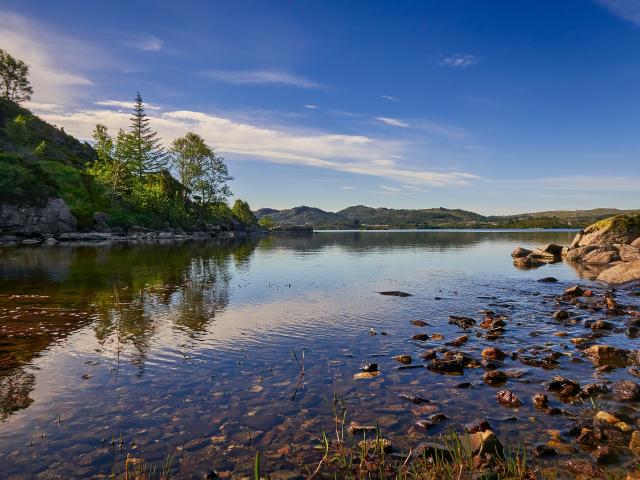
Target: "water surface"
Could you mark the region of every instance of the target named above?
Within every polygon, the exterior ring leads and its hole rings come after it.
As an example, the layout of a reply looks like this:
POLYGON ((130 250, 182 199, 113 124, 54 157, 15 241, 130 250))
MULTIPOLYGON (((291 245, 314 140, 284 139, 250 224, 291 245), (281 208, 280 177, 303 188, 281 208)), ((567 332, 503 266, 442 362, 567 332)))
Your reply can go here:
MULTIPOLYGON (((552 440, 551 430, 564 428, 570 419, 538 412, 530 401, 534 393, 544 391, 541 383, 558 374, 585 383, 631 378, 623 367, 608 373, 597 372, 591 362, 574 363, 582 354, 567 339, 589 332, 583 321, 605 318, 602 313, 580 312, 572 324, 552 321, 555 296, 576 283, 600 293, 605 289, 592 281, 597 272, 559 262, 534 270, 516 270, 509 254, 517 246, 532 248, 549 243, 570 244, 575 231, 413 231, 405 232, 320 232, 311 237, 280 237, 174 242, 135 242, 94 247, 57 245, 52 247, 4 248, 0 259, 0 478, 106 478, 115 462, 131 454, 159 465, 171 450, 173 478, 201 478, 213 469, 222 477, 240 478, 251 475, 256 450, 261 451, 264 471, 294 470, 333 419, 325 398, 342 397, 348 407, 347 423, 379 424, 399 452, 440 434, 445 424, 425 432, 414 425, 434 412, 446 413, 455 429, 478 418, 488 418, 503 443, 534 445, 552 440), (470 340, 460 349, 479 359, 482 349, 497 345, 505 351, 549 349, 567 354, 552 371, 507 360, 505 368, 518 368, 522 376, 505 385, 522 399, 525 406, 511 411, 499 405, 494 398, 497 389, 482 382, 483 369, 466 369, 463 376, 438 375, 425 369, 399 370, 395 355, 416 355, 463 335, 460 329, 447 323, 450 314, 483 320, 485 308, 509 318, 506 333, 496 340, 470 333, 470 340), (353 379, 363 365, 377 362, 382 374, 372 379, 353 379), (438 403, 418 406, 399 398, 400 394, 418 395, 438 403), (410 339, 415 333, 440 334, 445 338, 423 342, 410 339), (413 294, 405 298, 379 295, 391 289, 413 294), (558 284, 537 283, 538 278, 556 276, 558 284), (462 381, 474 383, 475 389, 453 388, 462 381), (305 367, 303 382, 292 349, 305 367), (430 324, 422 328, 409 323, 417 319, 430 324), (515 422, 504 421, 505 414, 517 417, 515 422), (563 330, 569 337, 553 336, 563 330)), ((569 458, 587 458, 589 454, 567 437, 565 452, 545 462, 549 466, 559 465, 569 458)), ((635 341, 616 330, 603 333, 602 342, 635 349, 635 341)), ((550 394, 551 404, 578 413, 584 406, 564 405, 550 394)), ((632 305, 634 299, 621 292, 619 302, 632 305)), ((608 319, 624 327, 625 317, 608 319)), ((614 404, 606 395, 597 401, 614 404)))

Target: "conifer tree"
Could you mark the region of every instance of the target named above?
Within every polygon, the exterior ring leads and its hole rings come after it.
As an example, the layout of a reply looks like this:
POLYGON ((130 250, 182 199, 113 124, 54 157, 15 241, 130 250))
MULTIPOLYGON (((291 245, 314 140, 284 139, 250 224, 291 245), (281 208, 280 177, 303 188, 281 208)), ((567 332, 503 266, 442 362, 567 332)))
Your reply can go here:
POLYGON ((131 141, 130 150, 132 153, 132 166, 135 175, 141 180, 148 174, 156 174, 166 167, 167 161, 167 157, 160 142, 161 138, 157 137, 157 132, 151 130, 149 123, 149 119, 145 113, 144 106, 141 96, 138 91, 135 101, 133 116, 131 118, 131 141))

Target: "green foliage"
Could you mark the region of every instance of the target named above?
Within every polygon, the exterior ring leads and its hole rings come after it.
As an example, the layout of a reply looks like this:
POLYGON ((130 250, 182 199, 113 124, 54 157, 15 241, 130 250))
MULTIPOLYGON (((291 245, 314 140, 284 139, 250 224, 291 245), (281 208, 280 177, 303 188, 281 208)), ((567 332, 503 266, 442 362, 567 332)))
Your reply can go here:
POLYGON ((38 155, 44 155, 46 151, 46 142, 44 141, 42 141, 40 145, 37 146, 34 152, 34 153, 38 155))
POLYGON ((133 116, 131 118, 130 133, 124 139, 127 143, 126 147, 128 151, 132 172, 141 180, 148 174, 159 173, 167 164, 166 154, 163 149, 156 131, 151 130, 149 123, 149 119, 144 110, 144 106, 139 91, 135 100, 133 116))
POLYGON ((18 103, 31 100, 32 88, 28 79, 29 70, 29 66, 22 61, 10 55, 7 51, 0 49, 0 96, 14 102, 18 103))
POLYGON ((9 140, 13 143, 18 146, 24 146, 28 140, 29 136, 29 133, 26 125, 27 123, 26 119, 21 115, 18 115, 14 120, 6 124, 4 129, 7 136, 9 140))
POLYGON ((23 204, 44 205, 48 197, 55 195, 56 184, 38 163, 27 160, 19 156, 15 155, 0 153, 0 201, 17 205, 23 204))
POLYGON ((237 199, 234 204, 232 211, 234 218, 246 225, 248 225, 256 223, 256 218, 248 203, 248 202, 237 199))
POLYGON ((267 215, 264 215, 262 219, 258 222, 260 226, 269 228, 273 228, 275 226, 275 222, 267 215))

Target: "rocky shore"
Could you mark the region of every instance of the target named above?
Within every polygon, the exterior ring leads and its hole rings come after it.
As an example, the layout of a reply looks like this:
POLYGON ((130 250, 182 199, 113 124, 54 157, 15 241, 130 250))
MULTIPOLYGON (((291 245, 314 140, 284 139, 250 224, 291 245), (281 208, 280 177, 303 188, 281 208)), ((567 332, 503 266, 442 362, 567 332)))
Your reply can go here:
POLYGON ((620 215, 600 221, 577 233, 571 245, 567 246, 552 244, 542 246, 531 251, 523 248, 517 248, 511 253, 516 268, 524 269, 537 268, 547 264, 562 261, 570 263, 579 271, 595 273, 596 280, 612 285, 626 285, 640 281, 640 214, 633 215, 620 215))
POLYGON ((93 245, 117 242, 144 241, 155 241, 218 238, 231 238, 251 236, 294 235, 313 235, 313 226, 279 226, 268 228, 255 225, 243 226, 232 218, 227 222, 219 225, 207 225, 202 229, 192 225, 185 230, 181 228, 168 228, 161 230, 156 230, 138 226, 132 226, 126 231, 118 227, 112 229, 106 223, 110 216, 105 213, 94 213, 95 229, 89 232, 75 232, 76 224, 75 220, 62 200, 52 199, 45 208, 24 207, 26 208, 16 208, 3 206, 0 210, 0 246, 35 245, 54 245, 58 244, 75 245, 93 245))

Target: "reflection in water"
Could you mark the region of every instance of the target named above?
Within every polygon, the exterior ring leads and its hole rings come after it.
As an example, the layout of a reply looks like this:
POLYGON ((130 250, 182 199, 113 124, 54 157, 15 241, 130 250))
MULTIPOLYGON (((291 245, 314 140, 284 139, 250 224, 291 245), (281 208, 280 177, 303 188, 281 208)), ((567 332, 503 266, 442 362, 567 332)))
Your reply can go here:
MULTIPOLYGON (((301 455, 313 452, 317 436, 334 421, 324 399, 336 394, 346 401, 350 422, 380 425, 399 450, 405 451, 446 431, 446 423, 424 432, 415 423, 436 412, 446 414, 455 428, 478 418, 488 418, 500 439, 513 445, 552 440, 546 432, 566 428, 567 417, 540 414, 527 399, 543 390, 543 383, 555 374, 585 382, 615 381, 629 375, 623 367, 602 375, 572 343, 557 335, 593 334, 590 321, 604 318, 604 312, 581 310, 569 322, 553 322, 555 296, 576 282, 575 266, 559 262, 534 271, 514 269, 510 253, 516 245, 530 249, 548 243, 569 244, 574 232, 436 232, 354 232, 320 233, 310 237, 282 237, 176 243, 106 245, 94 248, 61 246, 48 249, 7 249, 0 254, 0 416, 0 470, 8 476, 26 471, 43 478, 89 478, 109 475, 113 457, 143 456, 157 466, 170 447, 176 456, 171 478, 199 478, 213 469, 226 478, 250 477, 257 449, 267 471, 296 469, 301 455), (413 366, 424 349, 440 347, 461 335, 460 329, 448 323, 449 315, 468 316, 482 322, 486 308, 505 319, 504 331, 490 339, 482 329, 459 348, 478 359, 483 349, 499 345, 505 352, 526 348, 529 364, 506 358, 504 367, 512 371, 506 386, 523 400, 516 422, 503 422, 494 387, 482 381, 483 369, 465 369, 464 378, 440 375, 425 368, 398 371, 394 355, 413 355, 413 366), (305 380, 292 401, 300 371, 290 351, 305 352, 305 380), (381 375, 368 379, 353 379, 363 365, 378 362, 381 375), (121 452, 103 447, 101 439, 121 432, 125 441, 121 452), (536 367, 542 351, 563 353, 546 369, 536 367), (434 404, 415 405, 398 397, 402 394, 432 399, 434 404), (411 298, 384 297, 375 292, 389 290, 408 291, 411 298), (558 284, 537 283, 541 276, 556 276, 558 284), (421 342, 410 337, 425 332, 430 338, 421 342), (471 382, 473 389, 454 388, 460 382, 471 382), (370 328, 389 335, 370 335, 370 328)), ((603 342, 630 349, 634 342, 616 330, 596 332, 603 342)), ((549 405, 578 413, 582 407, 553 397, 549 405)), ((602 293, 589 274, 580 284, 602 293)), ((588 456, 581 450, 550 461, 588 456)), ((620 293, 619 301, 631 306, 633 299, 620 293)), ((611 395, 597 401, 615 403, 611 395)))

